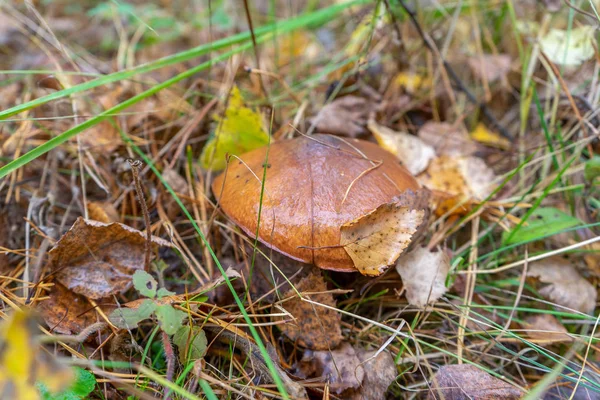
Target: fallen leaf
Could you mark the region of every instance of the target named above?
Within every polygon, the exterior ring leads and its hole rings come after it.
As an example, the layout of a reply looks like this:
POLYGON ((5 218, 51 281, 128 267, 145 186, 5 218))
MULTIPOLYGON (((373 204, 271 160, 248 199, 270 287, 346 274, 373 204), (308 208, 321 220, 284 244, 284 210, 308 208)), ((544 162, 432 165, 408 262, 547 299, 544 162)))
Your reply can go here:
POLYGON ((165 180, 174 191, 179 194, 186 195, 189 193, 189 187, 187 181, 178 173, 174 169, 170 168, 163 168, 162 175, 165 180))
POLYGON ((268 144, 270 140, 269 134, 264 129, 260 113, 254 111, 244 105, 244 100, 237 86, 233 86, 230 93, 224 117, 214 116, 217 125, 213 135, 206 144, 203 149, 200 158, 201 165, 204 169, 223 170, 226 166, 226 154, 239 155, 268 144))
POLYGON ((467 364, 461 364, 457 365, 452 365, 442 366, 434 376, 430 391, 428 395, 428 399, 460 400, 475 399, 520 399, 522 394, 520 390, 513 386, 485 372, 473 365, 467 364))
POLYGON ((551 28, 544 37, 540 41, 541 50, 545 53, 552 62, 556 64, 575 67, 580 65, 585 61, 594 57, 595 51, 595 41, 594 36, 595 32, 595 28, 591 26, 582 26, 566 30, 551 28))
MULTIPOLYGON (((291 289, 283 296, 291 299, 280 304, 295 320, 278 325, 285 336, 300 346, 313 350, 327 350, 336 347, 343 338, 341 332, 341 318, 339 313, 333 310, 306 302, 300 299, 295 290, 291 289)), ((328 306, 335 307, 336 303, 331 293, 321 293, 327 291, 327 286, 321 274, 312 272, 296 285, 297 292, 320 292, 305 295, 314 301, 328 306)), ((281 317, 277 320, 286 320, 290 317, 281 317)))
POLYGON ((315 126, 318 132, 352 137, 356 137, 367 133, 366 127, 368 115, 372 109, 367 100, 361 97, 353 96, 344 96, 333 101, 322 108, 314 119, 311 121, 315 126))
POLYGON ((332 392, 339 394, 350 388, 356 389, 363 383, 365 372, 360 360, 356 353, 355 349, 348 343, 342 343, 338 349, 327 351, 315 351, 307 350, 303 355, 302 361, 298 362, 296 375, 304 378, 313 377, 320 378, 321 381, 328 382, 332 392))
POLYGON ((398 375, 397 369, 392 355, 386 351, 382 351, 377 355, 377 350, 371 351, 359 350, 357 354, 365 373, 363 381, 359 388, 347 394, 347 398, 354 400, 382 400, 386 399, 386 395, 388 388, 398 375))
POLYGON ((92 201, 87 203, 88 215, 89 219, 105 223, 117 222, 119 219, 119 215, 116 209, 112 203, 108 202, 96 202, 92 201))
POLYGON ((417 175, 425 170, 431 161, 435 156, 435 152, 434 148, 424 142, 419 138, 413 135, 403 132, 394 131, 384 126, 377 124, 374 120, 370 119, 368 123, 368 127, 375 137, 380 146, 386 150, 394 154, 400 161, 402 165, 410 171, 413 175, 417 175))
POLYGON ((478 148, 465 129, 460 125, 453 124, 442 122, 437 122, 429 121, 419 128, 418 137, 425 143, 433 147, 438 156, 466 156, 472 154, 478 148))
POLYGON ((597 295, 595 287, 580 275, 579 271, 567 260, 559 256, 555 256, 544 260, 531 263, 526 276, 538 278, 540 282, 549 284, 540 289, 539 293, 546 298, 562 306, 585 313, 592 313, 595 308, 597 295))
POLYGON ((490 130, 482 123, 478 123, 474 130, 470 134, 472 139, 483 144, 506 150, 511 147, 511 143, 505 138, 501 136, 497 133, 490 130))
POLYGON ((419 91, 426 91, 432 88, 432 82, 431 78, 420 75, 415 73, 407 72, 400 72, 394 79, 394 85, 400 87, 410 94, 413 94, 419 91))
POLYGON ((406 293, 407 299, 411 305, 423 307, 427 304, 436 302, 447 290, 445 284, 446 278, 450 268, 450 260, 444 251, 433 252, 424 247, 418 247, 408 253, 400 257, 396 265, 396 269, 402 280, 406 293))
POLYGON ((364 275, 378 276, 389 266, 393 264, 408 245, 424 220, 425 211, 410 208, 395 202, 384 204, 367 214, 353 221, 343 225, 340 230, 340 243, 351 258, 356 268, 364 275))
POLYGON ((432 160, 426 172, 417 177, 420 183, 434 192, 437 197, 436 214, 441 215, 451 210, 455 213, 461 213, 468 210, 468 204, 481 201, 488 197, 495 188, 495 174, 485 163, 482 159, 475 157, 456 157, 442 156, 432 160), (456 208, 458 204, 464 204, 460 207, 456 208))
POLYGON ((74 378, 73 371, 60 363, 50 354, 43 351, 39 340, 40 334, 36 320, 29 311, 16 311, 0 324, 0 399, 36 399, 41 398, 35 383, 42 382, 50 392, 55 393, 69 387, 74 378))
POLYGON ((36 308, 50 329, 54 332, 69 335, 76 335, 80 333, 89 326, 100 321, 93 306, 88 302, 84 296, 76 294, 57 282, 52 288, 49 294, 49 298, 38 303, 36 308))
MULTIPOLYGON (((91 299, 98 299, 123 292, 132 286, 132 277, 135 271, 144 268, 146 234, 120 223, 103 223, 79 217, 67 233, 62 236, 49 253, 51 269, 55 274, 57 280, 67 288, 78 294, 83 295, 91 299)), ((162 246, 171 247, 170 243, 162 239, 152 236, 152 246, 162 246)))
POLYGON ((568 333, 567 329, 551 314, 535 314, 524 319, 524 327, 529 338, 549 344, 560 342, 571 342, 573 339, 568 333))
POLYGON ((138 323, 151 317, 157 308, 157 304, 153 301, 149 299, 143 299, 141 303, 135 308, 127 308, 121 307, 116 309, 109 315, 109 319, 113 325, 121 329, 126 329, 131 330, 137 328, 138 323))
POLYGON ((468 63, 475 76, 482 80, 485 79, 488 83, 492 83, 498 80, 505 78, 510 71, 511 67, 511 59, 509 55, 505 54, 500 54, 496 55, 492 54, 485 54, 481 56, 473 56, 468 59, 468 63))

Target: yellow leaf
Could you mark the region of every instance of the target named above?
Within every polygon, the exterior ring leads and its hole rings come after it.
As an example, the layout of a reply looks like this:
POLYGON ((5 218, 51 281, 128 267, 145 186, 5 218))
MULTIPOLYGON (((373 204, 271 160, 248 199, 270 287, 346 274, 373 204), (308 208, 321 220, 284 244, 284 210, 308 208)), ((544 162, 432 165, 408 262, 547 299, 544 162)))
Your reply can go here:
POLYGON ((502 149, 510 149, 510 142, 506 139, 497 133, 490 130, 482 123, 478 123, 474 130, 470 134, 472 139, 483 144, 495 147, 502 149))
POLYGON ((214 117, 217 122, 217 127, 214 134, 205 145, 200 158, 201 166, 206 169, 223 170, 226 165, 226 154, 239 155, 254 149, 265 146, 269 143, 269 135, 264 129, 262 123, 261 115, 249 108, 244 106, 244 100, 238 88, 234 86, 229 97, 228 105, 224 117, 214 117))
POLYGON ((72 371, 68 368, 59 364, 42 352, 38 338, 38 331, 36 322, 29 312, 16 311, 9 318, 0 324, 0 398, 10 398, 28 400, 36 400, 41 397, 35 385, 38 381, 44 383, 51 392, 56 392, 69 386, 74 378, 72 371))
POLYGON ((430 78, 413 73, 405 72, 401 72, 396 76, 394 80, 394 84, 404 89, 408 93, 414 93, 420 90, 429 90, 432 86, 432 82, 430 78))

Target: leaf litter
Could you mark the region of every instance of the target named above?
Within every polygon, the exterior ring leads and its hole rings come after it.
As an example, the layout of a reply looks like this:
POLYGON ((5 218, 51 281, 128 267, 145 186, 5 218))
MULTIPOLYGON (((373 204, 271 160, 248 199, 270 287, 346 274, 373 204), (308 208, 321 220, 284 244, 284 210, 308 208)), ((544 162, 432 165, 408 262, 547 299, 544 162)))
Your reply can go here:
MULTIPOLYGON (((305 9, 301 3, 279 7, 253 1, 248 17, 229 2, 216 2, 208 11, 128 3, 114 6, 81 4, 76 18, 71 8, 45 2, 7 5, 0 10, 2 57, 0 168, 8 173, 0 182, 0 314, 5 321, 13 317, 6 310, 33 304, 59 345, 38 352, 40 340, 23 340, 13 362, 29 368, 21 378, 0 372, 0 394, 14 389, 47 399, 47 390, 68 385, 57 376, 44 385, 45 369, 63 374, 53 355, 71 355, 79 362, 123 361, 134 367, 145 358, 154 375, 142 373, 132 386, 123 386, 106 367, 97 367, 106 381, 97 388, 93 375, 78 398, 115 398, 144 394, 191 397, 207 384, 220 396, 229 391, 240 397, 270 396, 275 384, 267 365, 271 360, 291 397, 373 399, 418 397, 445 398, 517 398, 523 394, 517 386, 533 392, 573 345, 590 342, 589 353, 578 350, 542 398, 595 398, 599 390, 595 348, 590 331, 596 303, 598 189, 584 169, 599 152, 595 133, 598 90, 594 9, 587 3, 534 2, 449 9, 398 2, 347 6, 337 1, 325 25, 312 22, 290 33, 297 21, 328 10, 329 2, 305 9), (431 191, 433 210, 407 202, 366 212, 341 230, 361 236, 334 250, 354 257, 367 276, 357 273, 321 272, 295 260, 273 257, 273 250, 257 246, 224 218, 208 188, 228 156, 291 138, 296 130, 304 134, 328 132, 343 137, 358 137, 387 149, 431 191), (144 174, 142 186, 149 199, 147 216, 132 190, 130 171, 121 165, 140 149, 184 201, 217 256, 268 352, 263 356, 209 252, 153 174, 144 174), (227 62, 218 50, 205 53, 192 48, 242 32, 253 19, 258 51, 241 51, 247 43, 239 36, 227 62), (85 121, 88 129, 20 168, 4 168, 13 159, 85 121), (131 227, 149 216, 153 232, 169 241, 153 239, 151 276, 142 274, 145 235, 131 227), (95 232, 78 237, 69 232, 47 253, 57 237, 86 209, 95 232), (64 97, 63 88, 110 78, 112 70, 129 77, 64 97), (167 80, 198 65, 198 56, 211 67, 164 89, 167 80), (94 116, 125 101, 131 105, 99 123, 94 116), (266 40, 262 30, 269 21, 277 22, 277 35, 266 40), (526 265, 527 280, 510 264, 527 262, 527 257, 542 257, 526 265), (569 245, 569 261, 544 257, 545 252, 562 252, 569 245), (500 381, 467 365, 478 364, 505 377, 500 381), (53 39, 50 47, 32 37, 31 20, 36 22, 35 36, 53 39), (376 243, 374 224, 388 233, 383 243, 376 243), (491 202, 483 202, 506 177, 508 181, 491 202), (58 99, 39 106, 30 103, 50 94, 58 99), (402 236, 393 231, 408 220, 410 227, 402 236), (180 391, 176 395, 165 390, 165 378, 180 391), (31 109, 7 118, 18 104, 31 109), (97 322, 114 324, 90 335, 97 322), (204 119, 220 98, 221 110, 204 119), (163 66, 142 74, 135 72, 142 63, 146 69, 163 66), (313 303, 301 301, 291 284, 313 303), (34 203, 40 196, 48 199, 41 208, 34 203), (382 224, 382 216, 393 216, 391 225, 382 224), (45 355, 32 364, 32 352, 45 355), (393 295, 403 287, 406 297, 393 295), (427 372, 439 369, 436 380, 427 372), (151 336, 155 326, 164 334, 151 336), (537 208, 529 216, 529 201, 537 208), (446 385, 437 391, 434 380, 446 385), (188 365, 193 373, 181 375, 188 365)), ((13 334, 0 344, 0 357, 17 342, 13 334)), ((252 182, 260 182, 262 169, 274 171, 266 157, 252 182)), ((15 329, 27 339, 35 329, 15 329)), ((276 215, 271 226, 275 234, 282 215, 276 215)), ((309 160, 300 166, 305 170, 317 167, 309 160)))

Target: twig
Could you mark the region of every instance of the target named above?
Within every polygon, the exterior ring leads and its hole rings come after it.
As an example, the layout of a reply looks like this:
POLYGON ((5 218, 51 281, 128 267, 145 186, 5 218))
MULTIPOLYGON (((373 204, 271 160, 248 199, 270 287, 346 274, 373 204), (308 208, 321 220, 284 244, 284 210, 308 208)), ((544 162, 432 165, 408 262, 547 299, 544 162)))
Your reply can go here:
POLYGON ((145 225, 146 233, 145 253, 144 268, 145 271, 149 271, 150 264, 151 242, 151 226, 149 214, 142 188, 141 183, 139 176, 139 172, 142 165, 142 162, 138 160, 133 160, 129 159, 128 161, 132 169, 134 184, 138 199, 141 206, 145 225))
MULTIPOLYGON (((163 331, 162 334, 162 339, 167 367, 166 379, 172 383, 174 374, 175 366, 175 355, 174 350, 172 344, 168 335, 163 331)), ((164 387, 164 400, 168 400, 170 398, 170 394, 171 390, 167 387, 164 387)))
POLYGON ((486 117, 493 127, 497 129, 501 135, 508 139, 512 140, 512 136, 491 112, 485 104, 478 101, 476 97, 472 94, 456 73, 449 63, 436 51, 435 46, 427 34, 422 29, 416 17, 415 13, 406 6, 402 0, 397 0, 401 6, 409 16, 424 44, 431 53, 439 58, 448 75, 461 92, 462 91, 470 102, 480 108, 484 116, 486 117))

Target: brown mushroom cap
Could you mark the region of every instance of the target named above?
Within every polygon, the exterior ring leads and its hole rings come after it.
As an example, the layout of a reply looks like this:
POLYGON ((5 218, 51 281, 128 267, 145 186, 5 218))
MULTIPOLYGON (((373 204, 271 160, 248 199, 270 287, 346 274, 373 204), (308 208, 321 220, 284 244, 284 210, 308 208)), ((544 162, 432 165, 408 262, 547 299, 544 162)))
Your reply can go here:
MULTIPOLYGON (((273 143, 269 149, 265 184, 260 219, 259 240, 269 247, 299 261, 312 264, 324 269, 343 271, 356 271, 351 258, 340 244, 340 227, 403 195, 408 190, 416 192, 420 187, 412 175, 401 165, 395 156, 372 143, 356 139, 344 139, 329 135, 317 134, 273 143)), ((261 184, 267 149, 266 147, 243 154, 239 159, 232 158, 226 171, 214 180, 212 189, 223 211, 253 239, 256 235, 261 193, 261 184)))

